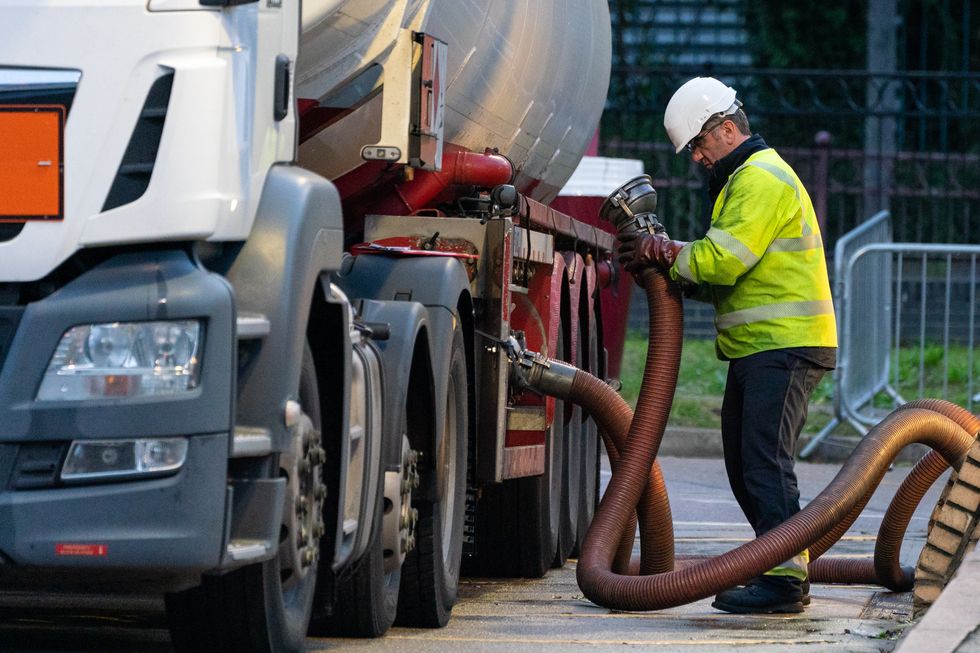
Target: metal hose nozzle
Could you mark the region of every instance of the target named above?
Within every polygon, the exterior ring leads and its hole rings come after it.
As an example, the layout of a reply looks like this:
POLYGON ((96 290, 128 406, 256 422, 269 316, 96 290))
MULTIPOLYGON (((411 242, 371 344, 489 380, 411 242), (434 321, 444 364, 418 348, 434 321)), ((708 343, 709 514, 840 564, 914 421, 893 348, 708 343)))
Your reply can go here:
POLYGON ((657 206, 657 194, 652 185, 652 180, 649 175, 641 175, 630 180, 611 193, 600 207, 599 214, 602 219, 613 222, 619 232, 644 231, 651 234, 666 232, 655 214, 657 206))

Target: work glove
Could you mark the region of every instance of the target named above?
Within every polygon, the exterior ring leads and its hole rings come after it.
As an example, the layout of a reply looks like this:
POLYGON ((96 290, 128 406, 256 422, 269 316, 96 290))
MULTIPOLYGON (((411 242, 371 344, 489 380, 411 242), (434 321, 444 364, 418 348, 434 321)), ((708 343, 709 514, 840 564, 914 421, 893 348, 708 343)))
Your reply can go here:
POLYGON ((647 234, 637 232, 619 233, 620 244, 618 249, 620 262, 628 272, 636 273, 649 266, 656 265, 664 269, 669 269, 673 264, 679 252, 686 242, 671 240, 664 234, 647 234))

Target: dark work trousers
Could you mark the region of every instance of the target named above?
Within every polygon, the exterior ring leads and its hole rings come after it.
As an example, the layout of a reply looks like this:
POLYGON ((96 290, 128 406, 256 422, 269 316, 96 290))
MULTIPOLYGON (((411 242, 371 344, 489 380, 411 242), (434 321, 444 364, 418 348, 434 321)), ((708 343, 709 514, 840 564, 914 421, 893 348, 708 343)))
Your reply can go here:
POLYGON ((771 350, 730 361, 721 415, 721 426, 726 469, 732 490, 743 512, 758 536, 776 527, 800 510, 798 485, 794 467, 794 457, 797 440, 806 420, 809 397, 826 370, 785 350, 771 350))

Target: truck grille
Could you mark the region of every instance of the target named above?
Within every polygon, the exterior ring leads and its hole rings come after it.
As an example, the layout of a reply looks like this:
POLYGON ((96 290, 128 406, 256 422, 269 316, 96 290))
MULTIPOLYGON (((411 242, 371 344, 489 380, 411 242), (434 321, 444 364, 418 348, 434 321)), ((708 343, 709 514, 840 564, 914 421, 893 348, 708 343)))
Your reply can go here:
POLYGON ((9 485, 12 489, 25 490, 47 488, 57 486, 59 478, 59 472, 67 447, 67 443, 28 443, 20 445, 13 468, 9 485))
POLYGON ((149 184, 154 167, 161 138, 173 83, 174 73, 171 71, 156 80, 151 87, 102 210, 106 211, 134 201, 143 195, 149 184))

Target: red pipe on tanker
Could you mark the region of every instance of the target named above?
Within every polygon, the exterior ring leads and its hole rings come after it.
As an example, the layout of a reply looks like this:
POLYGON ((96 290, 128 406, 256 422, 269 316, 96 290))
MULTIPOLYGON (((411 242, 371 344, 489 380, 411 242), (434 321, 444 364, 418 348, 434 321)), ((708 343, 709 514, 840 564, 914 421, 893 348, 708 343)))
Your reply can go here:
POLYGON ((369 204, 364 213, 384 215, 407 215, 431 206, 452 185, 464 185, 488 188, 511 182, 514 176, 514 166, 505 156, 492 152, 477 153, 447 142, 444 146, 441 171, 414 170, 409 179, 397 184, 378 200, 369 204))

